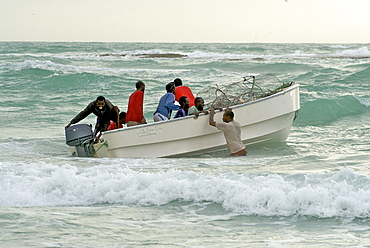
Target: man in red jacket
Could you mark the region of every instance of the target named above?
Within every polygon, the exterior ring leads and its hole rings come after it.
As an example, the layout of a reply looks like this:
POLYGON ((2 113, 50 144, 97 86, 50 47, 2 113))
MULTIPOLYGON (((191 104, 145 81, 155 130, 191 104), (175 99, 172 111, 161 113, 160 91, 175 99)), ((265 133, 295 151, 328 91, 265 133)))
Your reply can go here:
POLYGON ((136 88, 137 90, 130 95, 128 103, 128 111, 127 109, 126 119, 127 127, 143 124, 147 123, 145 118, 143 114, 143 103, 144 97, 145 85, 142 81, 138 81, 137 83, 136 81, 136 88))
MULTIPOLYGON (((123 128, 123 125, 126 124, 126 112, 122 111, 119 115, 119 126, 118 128, 123 128)), ((117 129, 117 126, 116 122, 115 122, 111 120, 110 123, 110 124, 107 129, 108 131, 112 130, 117 129)))
POLYGON ((174 81, 176 87, 175 100, 178 101, 183 96, 187 97, 189 101, 190 105, 191 106, 189 107, 194 106, 194 102, 195 98, 190 88, 186 86, 183 86, 182 81, 180 78, 176 78, 174 81))

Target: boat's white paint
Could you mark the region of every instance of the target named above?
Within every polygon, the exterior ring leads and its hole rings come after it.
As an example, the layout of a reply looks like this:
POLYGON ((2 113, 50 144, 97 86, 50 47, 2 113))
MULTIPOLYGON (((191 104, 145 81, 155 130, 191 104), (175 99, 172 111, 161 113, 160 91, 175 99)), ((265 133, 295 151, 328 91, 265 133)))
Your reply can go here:
MULTIPOLYGON (((105 144, 99 143, 94 146, 96 153, 96 157, 140 157, 140 158, 193 156, 207 152, 215 151, 223 149, 227 149, 225 138, 223 132, 214 127, 209 125, 209 116, 203 114, 196 118, 191 116, 160 122, 125 128, 104 132, 102 136, 105 144)), ((296 111, 300 108, 299 85, 293 84, 293 85, 273 95, 250 102, 231 107, 235 115, 235 120, 241 124, 242 128, 242 140, 247 145, 265 142, 277 142, 286 140, 288 136, 296 111)), ((223 112, 216 111, 215 118, 216 123, 222 121, 223 112)))

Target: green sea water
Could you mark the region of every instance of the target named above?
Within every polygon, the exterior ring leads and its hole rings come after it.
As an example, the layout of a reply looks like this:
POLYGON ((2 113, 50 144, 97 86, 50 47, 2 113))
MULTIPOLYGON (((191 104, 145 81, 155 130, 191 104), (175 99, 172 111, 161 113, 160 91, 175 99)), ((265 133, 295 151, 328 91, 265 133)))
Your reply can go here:
MULTIPOLYGON (((288 247, 370 247, 370 242, 370 123, 370 44, 286 44, 132 43, 62 43, 4 42, 0 45, 1 128, 0 140, 0 247, 288 247), (65 143, 64 126, 91 101, 101 94, 125 111, 129 95, 135 90, 135 82, 140 79, 146 83, 144 106, 145 117, 150 123, 160 97, 165 93, 165 85, 178 77, 196 93, 216 84, 225 85, 242 80, 248 73, 273 74, 282 81, 300 83, 301 107, 286 142, 248 147, 248 156, 239 159, 209 153, 199 157, 179 159, 160 158, 156 159, 104 159, 72 157, 65 143)), ((90 116, 80 123, 95 124, 95 116, 90 116)))

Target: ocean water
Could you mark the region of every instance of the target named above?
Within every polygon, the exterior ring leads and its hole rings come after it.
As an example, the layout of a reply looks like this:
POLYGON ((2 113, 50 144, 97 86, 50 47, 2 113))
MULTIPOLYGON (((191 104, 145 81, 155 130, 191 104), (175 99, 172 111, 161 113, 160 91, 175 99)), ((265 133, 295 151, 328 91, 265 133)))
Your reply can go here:
MULTIPOLYGON (((1 126, 0 142, 0 247, 282 247, 370 247, 370 44, 194 44, 164 43, 62 43, 4 42, 0 45, 1 126), (225 154, 206 154, 202 156, 180 159, 167 158, 147 159, 104 159, 72 157, 65 143, 64 126, 91 101, 101 94, 125 111, 129 95, 135 90, 135 82, 140 79, 146 83, 144 106, 146 118, 149 122, 167 83, 178 77, 196 93, 216 84, 221 85, 239 81, 249 73, 274 74, 283 82, 295 82, 301 85, 301 108, 286 142, 247 147, 248 156, 232 158, 225 154)), ((80 123, 94 124, 95 116, 90 116, 80 123)))

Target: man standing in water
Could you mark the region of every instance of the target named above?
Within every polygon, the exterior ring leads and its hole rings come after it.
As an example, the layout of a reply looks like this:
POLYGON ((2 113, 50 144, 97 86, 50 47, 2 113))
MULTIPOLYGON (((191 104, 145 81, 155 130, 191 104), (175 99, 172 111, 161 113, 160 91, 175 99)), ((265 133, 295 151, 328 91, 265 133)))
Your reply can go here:
POLYGON ((98 132, 102 132, 107 130, 107 129, 110 124, 110 120, 115 121, 117 126, 119 126, 119 111, 118 107, 113 105, 109 100, 104 98, 103 96, 99 96, 96 100, 92 101, 89 105, 71 120, 69 124, 65 127, 66 129, 73 124, 77 123, 85 118, 93 112, 97 117, 97 122, 95 128, 94 135, 96 136, 98 132))
POLYGON ((210 112, 209 124, 216 127, 218 129, 223 131, 228 147, 231 156, 246 156, 247 152, 247 151, 245 146, 241 140, 241 127, 239 123, 234 121, 234 114, 230 108, 226 108, 225 113, 223 115, 223 122, 217 123, 214 120, 215 109, 211 109, 210 112))

